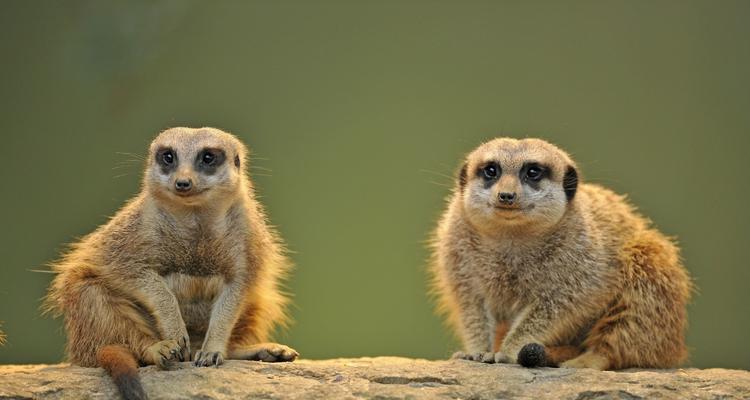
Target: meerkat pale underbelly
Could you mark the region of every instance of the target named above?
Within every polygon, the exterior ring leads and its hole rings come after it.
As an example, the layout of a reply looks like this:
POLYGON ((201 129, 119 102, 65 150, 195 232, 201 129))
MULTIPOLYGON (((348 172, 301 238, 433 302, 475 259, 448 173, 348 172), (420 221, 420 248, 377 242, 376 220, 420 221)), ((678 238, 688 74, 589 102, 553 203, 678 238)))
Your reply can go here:
POLYGON ((212 309, 214 302, 224 286, 224 280, 219 276, 211 276, 207 277, 197 276, 193 276, 177 273, 173 273, 164 277, 168 287, 176 297, 179 304, 180 311, 191 339, 191 343, 195 346, 199 346, 208 328, 212 309))

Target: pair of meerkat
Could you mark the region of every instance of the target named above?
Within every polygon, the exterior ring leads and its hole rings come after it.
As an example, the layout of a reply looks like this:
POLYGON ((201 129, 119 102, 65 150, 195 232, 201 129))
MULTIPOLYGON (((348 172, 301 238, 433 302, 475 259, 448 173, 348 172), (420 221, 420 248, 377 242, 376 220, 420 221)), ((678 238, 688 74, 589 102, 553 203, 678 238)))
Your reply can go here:
MULTIPOLYGON (((685 308, 691 284, 673 243, 656 231, 619 196, 601 187, 579 183, 576 166, 566 153, 543 140, 496 139, 471 152, 461 170, 453 197, 435 235, 433 268, 437 293, 464 341, 465 350, 455 357, 484 362, 519 362, 528 366, 558 365, 610 369, 630 367, 672 367, 684 359, 685 308)), ((141 193, 125 205, 110 221, 82 239, 53 268, 56 273, 47 298, 47 310, 64 315, 70 361, 79 365, 105 367, 126 399, 147 398, 136 373, 139 365, 167 366, 173 361, 193 360, 196 366, 219 366, 225 358, 268 361, 293 361, 299 354, 287 346, 266 342, 271 328, 286 321, 284 310, 287 300, 278 288, 288 266, 279 237, 268 224, 246 171, 247 149, 236 137, 214 128, 173 128, 160 133, 150 146, 141 193)))
POLYGON ((295 360, 299 353, 286 346, 266 342, 273 327, 286 321, 284 309, 288 300, 278 287, 289 266, 279 237, 269 225, 246 171, 247 149, 236 137, 214 128, 173 128, 163 132, 152 142, 146 164, 141 193, 131 200, 108 222, 78 242, 52 267, 56 273, 46 300, 47 310, 63 315, 67 336, 67 353, 72 363, 88 367, 101 366, 109 372, 125 399, 147 399, 136 370, 139 365, 156 365, 165 369, 172 361, 193 360, 196 366, 219 366, 225 358, 274 362, 295 360))
POLYGON ((481 145, 469 154, 460 170, 455 188, 434 235, 432 273, 441 308, 448 316, 463 342, 464 350, 455 354, 456 358, 492 363, 519 363, 525 366, 554 366, 620 369, 631 367, 673 368, 685 359, 686 304, 691 292, 691 280, 681 263, 676 245, 659 232, 622 197, 600 186, 580 182, 576 165, 564 151, 543 140, 498 138, 481 145))

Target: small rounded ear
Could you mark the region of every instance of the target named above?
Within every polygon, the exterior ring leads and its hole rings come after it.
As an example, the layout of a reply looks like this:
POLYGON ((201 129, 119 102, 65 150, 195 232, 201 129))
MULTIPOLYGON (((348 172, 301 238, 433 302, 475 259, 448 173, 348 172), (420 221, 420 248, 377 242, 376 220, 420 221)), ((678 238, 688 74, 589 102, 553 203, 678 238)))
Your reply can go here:
POLYGON ((465 186, 467 182, 468 177, 468 173, 467 169, 468 167, 466 163, 464 163, 459 172, 458 177, 458 179, 459 187, 462 191, 465 186))
POLYGON ((234 159, 234 165, 238 168, 240 167, 240 163, 241 164, 239 155, 236 155, 234 159))
POLYGON ((567 200, 569 201, 573 199, 576 193, 578 184, 578 174, 576 170, 573 166, 568 166, 564 175, 562 184, 567 200))

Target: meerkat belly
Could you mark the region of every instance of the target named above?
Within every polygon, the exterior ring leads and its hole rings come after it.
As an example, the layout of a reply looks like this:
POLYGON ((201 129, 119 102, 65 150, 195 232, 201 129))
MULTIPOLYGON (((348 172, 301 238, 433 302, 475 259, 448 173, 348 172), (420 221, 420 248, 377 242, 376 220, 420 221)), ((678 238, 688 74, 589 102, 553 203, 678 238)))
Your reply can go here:
POLYGON ((177 273, 173 273, 164 277, 167 285, 177 299, 181 314, 191 338, 196 337, 202 337, 207 330, 210 319, 212 307, 216 299, 224 286, 224 279, 220 276, 194 276, 177 273))

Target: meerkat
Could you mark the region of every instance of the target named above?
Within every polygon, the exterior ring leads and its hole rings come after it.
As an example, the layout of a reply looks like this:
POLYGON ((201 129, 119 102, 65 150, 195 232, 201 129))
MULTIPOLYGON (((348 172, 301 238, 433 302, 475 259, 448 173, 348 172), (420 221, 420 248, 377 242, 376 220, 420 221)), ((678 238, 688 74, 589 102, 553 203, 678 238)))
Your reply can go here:
POLYGON ((525 366, 557 366, 605 370, 633 367, 669 368, 679 365, 687 356, 684 340, 686 325, 686 306, 692 290, 691 280, 680 260, 678 249, 672 241, 652 227, 650 221, 637 213, 624 197, 598 185, 580 182, 576 165, 566 152, 541 139, 497 138, 481 145, 466 157, 447 207, 437 227, 432 244, 434 286, 440 305, 463 342, 463 350, 454 354, 454 358, 491 363, 518 363, 525 366))
POLYGON ((105 224, 81 240, 53 266, 56 275, 49 289, 46 305, 48 311, 63 315, 67 336, 67 352, 71 363, 87 367, 103 367, 110 373, 125 399, 147 398, 137 375, 137 366, 151 365, 166 368, 174 361, 193 360, 196 366, 219 366, 225 358, 273 362, 294 360, 299 354, 287 346, 267 342, 271 330, 278 324, 285 324, 287 298, 279 288, 289 266, 279 236, 268 224, 264 211, 255 197, 253 186, 246 171, 247 149, 235 136, 213 128, 180 128, 164 130, 151 143, 143 177, 142 190, 105 224))

